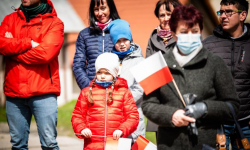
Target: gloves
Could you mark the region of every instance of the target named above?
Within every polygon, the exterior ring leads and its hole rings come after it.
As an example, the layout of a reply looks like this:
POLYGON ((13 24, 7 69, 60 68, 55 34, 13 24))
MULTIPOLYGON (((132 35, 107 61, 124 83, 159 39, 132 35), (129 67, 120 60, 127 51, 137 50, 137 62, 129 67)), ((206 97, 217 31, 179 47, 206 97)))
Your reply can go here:
POLYGON ((186 93, 188 94, 184 94, 183 97, 185 101, 186 105, 190 105, 195 103, 195 98, 196 100, 197 95, 192 93, 186 93))
POLYGON ((198 136, 198 130, 196 124, 197 123, 189 123, 188 127, 187 128, 189 132, 190 135, 194 135, 198 136))
POLYGON ((196 103, 192 105, 187 105, 185 109, 186 111, 184 114, 187 116, 192 117, 196 119, 199 119, 200 118, 207 113, 207 107, 205 103, 203 102, 200 102, 196 103))

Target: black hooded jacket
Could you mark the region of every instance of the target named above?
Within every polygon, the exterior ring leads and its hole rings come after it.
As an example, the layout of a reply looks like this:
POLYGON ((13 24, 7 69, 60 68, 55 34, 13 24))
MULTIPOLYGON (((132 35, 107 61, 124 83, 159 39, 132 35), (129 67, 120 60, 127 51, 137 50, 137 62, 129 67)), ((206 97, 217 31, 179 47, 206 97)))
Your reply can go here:
POLYGON ((220 25, 214 29, 213 33, 215 34, 208 37, 203 41, 204 47, 208 49, 210 51, 222 57, 230 70, 234 79, 234 83, 237 91, 238 96, 240 100, 240 110, 238 116, 239 121, 244 120, 249 120, 250 118, 250 24, 244 24, 247 28, 247 32, 242 36, 241 37, 236 39, 232 39, 229 34, 224 31, 220 25))

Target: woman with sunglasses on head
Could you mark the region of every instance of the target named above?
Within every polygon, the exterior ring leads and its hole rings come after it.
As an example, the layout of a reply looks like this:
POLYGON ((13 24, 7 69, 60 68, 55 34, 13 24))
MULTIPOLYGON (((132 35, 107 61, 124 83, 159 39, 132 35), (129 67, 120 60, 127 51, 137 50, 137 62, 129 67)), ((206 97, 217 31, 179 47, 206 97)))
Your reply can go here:
POLYGON ((193 6, 179 6, 174 9, 169 22, 170 28, 176 43, 172 45, 168 51, 163 56, 166 61, 180 92, 184 95, 189 94, 196 95, 193 103, 187 104, 189 97, 183 96, 186 101, 186 107, 182 102, 172 81, 165 85, 164 85, 148 95, 145 95, 142 105, 143 112, 146 117, 155 123, 159 125, 158 129, 157 148, 159 150, 201 150, 203 145, 206 144, 212 147, 216 147, 216 136, 218 127, 223 123, 227 121, 232 121, 232 115, 229 108, 225 102, 229 102, 233 107, 236 113, 238 112, 239 102, 234 86, 231 74, 222 59, 218 56, 206 50, 201 43, 201 35, 203 27, 203 18, 201 13, 193 6), (191 124, 195 123, 195 127, 190 125, 191 124))
POLYGON ((89 86, 91 80, 93 80, 95 76, 95 66, 94 66, 96 58, 101 54, 105 52, 111 52, 113 48, 114 44, 113 44, 107 27, 111 21, 120 18, 117 11, 115 4, 113 0, 91 0, 89 10, 89 20, 90 26, 84 29, 79 33, 76 44, 76 52, 74 57, 73 66, 73 70, 78 86, 82 89, 85 87, 89 86))

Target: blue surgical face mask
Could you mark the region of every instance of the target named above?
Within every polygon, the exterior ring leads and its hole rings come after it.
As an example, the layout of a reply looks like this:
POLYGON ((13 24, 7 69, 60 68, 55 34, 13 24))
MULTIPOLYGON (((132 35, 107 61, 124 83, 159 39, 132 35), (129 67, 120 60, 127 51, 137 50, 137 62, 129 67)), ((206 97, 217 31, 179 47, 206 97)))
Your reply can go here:
POLYGON ((201 44, 201 34, 180 34, 176 35, 178 37, 177 41, 177 45, 179 49, 183 54, 187 55, 191 53, 198 48, 201 44))
POLYGON ((95 83, 99 85, 100 86, 104 87, 105 88, 109 87, 113 82, 114 81, 107 81, 103 82, 99 81, 96 79, 95 83))

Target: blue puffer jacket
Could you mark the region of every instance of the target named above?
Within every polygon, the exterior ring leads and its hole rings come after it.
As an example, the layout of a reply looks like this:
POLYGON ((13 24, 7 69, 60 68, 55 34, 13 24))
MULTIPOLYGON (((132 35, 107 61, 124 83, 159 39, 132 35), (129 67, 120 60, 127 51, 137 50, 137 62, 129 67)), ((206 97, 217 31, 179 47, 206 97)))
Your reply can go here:
POLYGON ((110 37, 109 31, 106 29, 105 31, 101 32, 98 34, 93 34, 91 27, 89 27, 84 29, 79 33, 78 38, 76 44, 76 51, 73 62, 73 71, 77 82, 81 90, 82 89, 88 86, 95 75, 95 61, 96 59, 101 53, 106 52, 111 52, 114 45, 113 44, 110 37))

